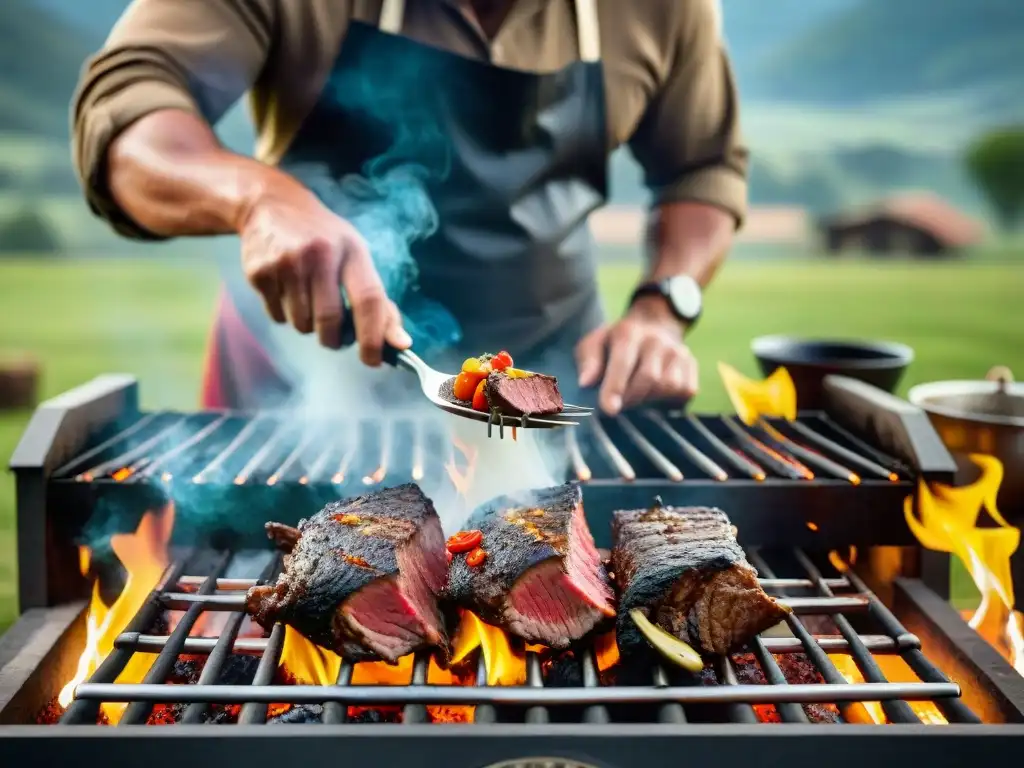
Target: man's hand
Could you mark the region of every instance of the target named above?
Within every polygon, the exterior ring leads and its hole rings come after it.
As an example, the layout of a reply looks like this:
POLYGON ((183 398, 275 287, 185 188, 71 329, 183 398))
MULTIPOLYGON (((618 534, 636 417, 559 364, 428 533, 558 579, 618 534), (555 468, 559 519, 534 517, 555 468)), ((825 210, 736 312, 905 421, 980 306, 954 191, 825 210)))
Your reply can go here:
POLYGON ((243 269, 248 280, 261 295, 269 315, 278 323, 288 322, 304 335, 315 331, 324 347, 339 348, 343 309, 339 287, 344 287, 353 313, 361 361, 374 367, 381 363, 384 342, 403 350, 412 343, 402 326, 400 313, 387 296, 371 258, 367 244, 351 224, 325 207, 314 194, 290 177, 277 177, 272 189, 264 192, 246 213, 240 227, 243 269))
POLYGON ((603 379, 599 397, 600 409, 613 416, 626 407, 651 399, 686 399, 697 392, 698 374, 697 363, 684 342, 681 326, 659 297, 640 298, 620 321, 594 330, 576 345, 576 357, 581 387, 593 387, 603 379))

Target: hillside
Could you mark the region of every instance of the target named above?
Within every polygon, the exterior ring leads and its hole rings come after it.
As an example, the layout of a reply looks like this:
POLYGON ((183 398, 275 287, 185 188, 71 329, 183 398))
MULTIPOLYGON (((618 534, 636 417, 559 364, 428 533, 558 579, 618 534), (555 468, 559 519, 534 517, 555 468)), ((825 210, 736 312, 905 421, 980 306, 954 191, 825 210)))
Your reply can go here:
POLYGON ((78 29, 63 22, 29 0, 3 0, 0 4, 0 132, 18 132, 57 138, 66 137, 68 128, 68 106, 81 65, 90 53, 90 46, 78 29))
POLYGON ((768 51, 750 84, 763 98, 791 101, 809 101, 836 105, 942 93, 962 93, 973 100, 976 107, 998 110, 1019 105, 1024 88, 1024 66, 1020 63, 1024 46, 1024 3, 1019 0, 859 0, 855 5, 823 19, 774 52, 768 51))

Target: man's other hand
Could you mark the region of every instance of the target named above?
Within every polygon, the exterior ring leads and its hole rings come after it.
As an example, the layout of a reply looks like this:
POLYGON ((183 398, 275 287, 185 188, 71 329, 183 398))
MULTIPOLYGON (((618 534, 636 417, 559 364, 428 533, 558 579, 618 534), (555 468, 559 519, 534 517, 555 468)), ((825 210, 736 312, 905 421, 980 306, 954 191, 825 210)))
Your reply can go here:
POLYGON ((403 350, 412 343, 402 326, 400 313, 387 296, 365 241, 350 223, 326 208, 315 195, 296 181, 279 177, 273 189, 265 190, 246 212, 239 230, 242 244, 242 264, 247 279, 262 297, 268 314, 278 323, 289 323, 302 334, 316 333, 322 345, 336 349, 341 345, 341 329, 344 311, 339 288, 344 288, 351 306, 361 361, 374 367, 381 363, 384 342, 403 350))
POLYGON ((580 387, 594 387, 600 382, 599 406, 606 414, 615 415, 625 408, 647 400, 662 399, 684 400, 696 394, 698 382, 697 362, 684 342, 681 326, 659 297, 646 297, 638 300, 621 320, 594 330, 578 343, 576 353, 580 387))

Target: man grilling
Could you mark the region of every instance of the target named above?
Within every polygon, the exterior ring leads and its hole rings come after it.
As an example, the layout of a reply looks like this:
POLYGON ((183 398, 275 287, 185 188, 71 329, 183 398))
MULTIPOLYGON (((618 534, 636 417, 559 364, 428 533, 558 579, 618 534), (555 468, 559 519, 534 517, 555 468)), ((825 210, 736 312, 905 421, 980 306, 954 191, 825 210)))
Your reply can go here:
POLYGON ((610 415, 645 400, 687 398, 697 390, 697 367, 683 339, 701 311, 701 288, 711 280, 744 213, 746 158, 738 133, 736 92, 721 37, 717 0, 134 0, 84 74, 73 109, 75 158, 90 206, 125 236, 147 240, 237 233, 243 256, 229 267, 209 354, 203 399, 206 407, 254 407, 301 384, 292 354, 311 345, 335 366, 343 313, 350 304, 361 362, 378 367, 384 343, 403 348, 412 343, 399 307, 388 297, 366 234, 315 189, 363 173, 404 135, 415 140, 427 125, 443 142, 411 141, 401 162, 433 171, 424 182, 437 217, 436 232, 412 245, 421 297, 446 307, 463 331, 454 359, 508 348, 519 366, 558 374, 564 386, 599 392, 599 406, 610 415), (654 198, 647 269, 621 319, 604 321, 586 218, 606 200, 608 154, 625 142, 639 161, 654 198), (210 127, 248 90, 258 138, 254 160, 222 148, 210 127), (389 119, 367 109, 367 95, 397 107, 389 119), (427 118, 415 126, 401 125, 412 113, 427 118))

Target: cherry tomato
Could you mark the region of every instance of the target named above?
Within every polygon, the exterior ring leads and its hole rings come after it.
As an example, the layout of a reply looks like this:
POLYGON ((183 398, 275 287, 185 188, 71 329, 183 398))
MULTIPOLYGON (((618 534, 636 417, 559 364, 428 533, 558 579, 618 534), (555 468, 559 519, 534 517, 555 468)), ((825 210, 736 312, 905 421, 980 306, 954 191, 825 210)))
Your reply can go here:
POLYGON ((473 373, 462 371, 454 380, 452 392, 455 398, 465 401, 471 401, 478 386, 486 376, 484 373, 473 373))
POLYGON ((501 371, 513 366, 513 360, 509 353, 503 350, 493 357, 490 362, 493 370, 501 371))
POLYGON ((472 567, 477 567, 483 564, 486 559, 487 555, 486 551, 479 547, 477 547, 470 552, 466 559, 467 566, 472 567))
POLYGON ((473 357, 469 357, 463 363, 461 369, 462 372, 471 373, 481 373, 483 370, 483 364, 479 358, 473 357))
POLYGON ((472 409, 484 412, 489 412, 489 407, 484 390, 486 383, 486 379, 479 382, 472 396, 472 409))
POLYGON ((475 549, 482 541, 483 535, 480 530, 469 530, 457 532, 447 539, 446 547, 450 553, 461 553, 468 552, 475 549))

